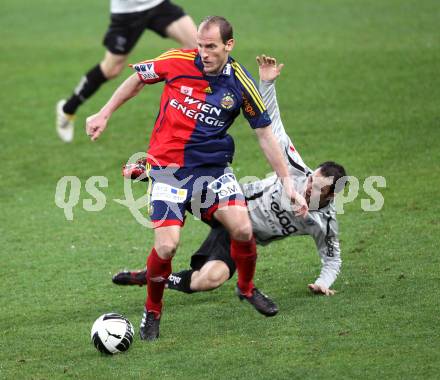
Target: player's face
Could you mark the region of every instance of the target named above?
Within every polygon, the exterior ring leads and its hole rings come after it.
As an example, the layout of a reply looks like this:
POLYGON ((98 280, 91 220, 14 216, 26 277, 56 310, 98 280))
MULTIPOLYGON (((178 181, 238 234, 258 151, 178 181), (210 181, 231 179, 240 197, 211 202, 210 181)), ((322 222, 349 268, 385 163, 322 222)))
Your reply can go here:
POLYGON ((202 24, 199 28, 197 35, 197 40, 198 48, 204 67, 205 74, 210 75, 219 75, 228 59, 230 51, 232 50, 234 43, 234 39, 228 40, 225 45, 223 42, 220 33, 219 27, 216 25, 205 26, 202 24))
POLYGON ((333 193, 331 193, 330 188, 332 182, 332 178, 326 177, 323 176, 320 169, 318 169, 308 178, 307 189, 306 187, 305 197, 306 201, 311 209, 316 209, 323 206, 325 204, 333 197, 333 193))

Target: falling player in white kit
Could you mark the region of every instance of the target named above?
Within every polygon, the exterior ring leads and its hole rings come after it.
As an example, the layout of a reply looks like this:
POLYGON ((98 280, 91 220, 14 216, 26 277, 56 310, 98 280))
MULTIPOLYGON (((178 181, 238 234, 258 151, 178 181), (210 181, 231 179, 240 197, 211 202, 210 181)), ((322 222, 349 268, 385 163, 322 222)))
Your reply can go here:
MULTIPOLYGON (((335 291, 330 289, 337 277, 341 268, 340 247, 338 237, 338 226, 334 201, 335 193, 342 190, 345 184, 345 170, 342 166, 330 161, 323 163, 314 171, 307 167, 285 131, 280 115, 276 97, 275 80, 280 74, 283 65, 277 65, 275 58, 261 56, 256 58, 259 66, 260 82, 259 88, 272 121, 272 129, 284 153, 296 189, 303 189, 304 196, 309 205, 309 212, 306 218, 297 216, 287 198, 282 193, 282 186, 276 175, 243 185, 243 192, 246 198, 254 235, 258 244, 265 245, 273 241, 291 236, 308 235, 312 236, 316 244, 322 267, 318 278, 312 283, 308 284, 308 288, 315 294, 333 295, 335 291)), ((191 269, 172 273, 168 279, 167 288, 190 293, 215 289, 233 276, 235 267, 230 255, 230 242, 228 232, 221 226, 213 226, 210 233, 199 249, 191 258, 191 269)), ((132 272, 124 271, 113 276, 113 282, 120 285, 146 285, 146 270, 132 272)), ((258 305, 253 305, 259 312, 258 305)))

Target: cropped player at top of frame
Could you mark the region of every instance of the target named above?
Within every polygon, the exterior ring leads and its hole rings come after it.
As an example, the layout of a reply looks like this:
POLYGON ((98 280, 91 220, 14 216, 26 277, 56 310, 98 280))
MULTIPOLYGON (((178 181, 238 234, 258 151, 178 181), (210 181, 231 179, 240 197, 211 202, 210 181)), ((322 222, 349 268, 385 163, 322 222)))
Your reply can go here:
POLYGON ((70 98, 58 101, 56 105, 56 130, 61 140, 68 143, 74 140, 74 121, 77 110, 86 100, 96 93, 102 84, 117 77, 126 66, 128 57, 146 28, 165 38, 170 38, 180 44, 184 49, 196 48, 196 26, 191 17, 184 12, 182 8, 167 0, 110 0, 111 21, 103 40, 106 51, 102 61, 90 69, 81 79, 70 98))

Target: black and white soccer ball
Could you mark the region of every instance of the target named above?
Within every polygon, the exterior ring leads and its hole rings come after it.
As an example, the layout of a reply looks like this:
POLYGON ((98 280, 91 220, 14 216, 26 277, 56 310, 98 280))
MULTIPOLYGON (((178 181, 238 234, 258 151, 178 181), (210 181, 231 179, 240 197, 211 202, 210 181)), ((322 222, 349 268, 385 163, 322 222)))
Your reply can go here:
POLYGON ((91 330, 91 340, 97 350, 103 353, 111 355, 121 352, 127 351, 133 340, 134 330, 130 321, 122 315, 115 313, 108 313, 100 316, 94 323, 91 330))

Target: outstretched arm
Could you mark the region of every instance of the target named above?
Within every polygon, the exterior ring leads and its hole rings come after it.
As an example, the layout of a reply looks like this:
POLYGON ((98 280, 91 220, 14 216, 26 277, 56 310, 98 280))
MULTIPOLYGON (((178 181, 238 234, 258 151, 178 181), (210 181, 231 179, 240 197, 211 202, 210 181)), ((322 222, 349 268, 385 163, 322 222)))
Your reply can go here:
POLYGON ((337 220, 332 218, 327 221, 327 233, 320 233, 314 237, 313 235, 321 261, 321 269, 320 274, 313 284, 308 284, 308 288, 315 294, 323 294, 329 296, 335 294, 335 291, 330 289, 339 274, 342 262, 340 254, 340 246, 338 236, 338 229, 337 220))
POLYGON ((99 112, 91 116, 86 119, 86 132, 93 142, 98 138, 106 128, 108 121, 113 113, 123 104, 128 100, 137 95, 143 87, 146 84, 140 80, 137 74, 133 74, 118 87, 110 99, 102 108, 99 112))
POLYGON ((288 163, 292 160, 305 169, 306 166, 287 133, 286 132, 282 121, 277 99, 275 80, 279 77, 284 66, 283 64, 278 64, 275 58, 262 55, 256 58, 259 68, 260 83, 259 88, 261 93, 269 115, 272 121, 272 130, 288 163))
POLYGON ((261 93, 268 112, 272 122, 272 129, 274 134, 281 146, 288 144, 290 140, 286 133, 282 122, 276 94, 275 81, 280 75, 285 64, 278 64, 275 58, 270 57, 263 55, 256 57, 259 68, 259 74, 260 80, 259 89, 261 93))

